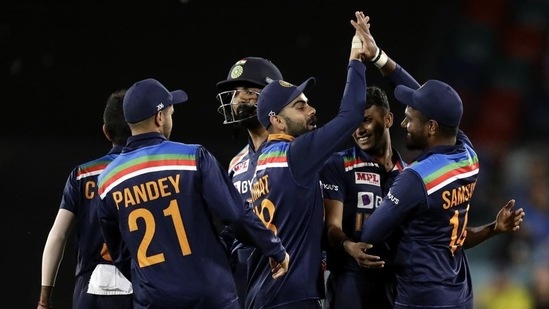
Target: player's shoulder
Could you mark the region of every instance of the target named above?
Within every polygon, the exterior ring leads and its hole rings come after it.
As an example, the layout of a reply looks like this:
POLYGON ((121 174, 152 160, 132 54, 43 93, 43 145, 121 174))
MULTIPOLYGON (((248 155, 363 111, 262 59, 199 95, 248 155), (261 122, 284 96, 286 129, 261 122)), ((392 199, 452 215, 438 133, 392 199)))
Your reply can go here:
POLYGON ((90 166, 93 166, 99 164, 103 162, 109 162, 113 160, 117 155, 109 155, 107 154, 100 157, 95 158, 84 162, 77 165, 75 168, 80 169, 84 169, 90 166))
POLYGON ((258 152, 259 157, 272 156, 273 154, 277 154, 277 156, 285 156, 288 150, 292 143, 288 140, 276 140, 272 141, 268 141, 263 144, 260 148, 258 152))
POLYGON ((250 146, 248 145, 246 145, 232 158, 229 164, 229 170, 230 170, 236 165, 243 161, 247 160, 249 158, 250 146))
POLYGON ((72 172, 77 181, 78 180, 93 176, 98 176, 118 155, 105 155, 98 158, 93 159, 84 163, 82 163, 75 167, 72 172))
POLYGON ((349 157, 356 157, 358 156, 358 152, 356 148, 354 147, 349 147, 336 152, 331 156, 333 156, 342 157, 340 158, 349 157))
POLYGON ((173 153, 180 153, 184 154, 195 153, 200 150, 206 150, 206 149, 202 144, 194 143, 188 143, 172 141, 163 142, 161 145, 160 151, 162 152, 173 153))
POLYGON ((242 147, 238 153, 234 155, 233 159, 244 156, 244 155, 248 155, 251 149, 249 144, 247 144, 243 147, 242 147))
POLYGON ((362 170, 367 169, 374 170, 382 168, 376 160, 369 154, 363 151, 358 147, 351 147, 340 151, 332 155, 333 160, 338 160, 344 167, 346 171, 356 170, 357 169, 362 170))
POLYGON ((352 148, 348 148, 338 151, 337 151, 331 154, 327 160, 325 161, 324 165, 338 165, 342 164, 345 159, 345 158, 354 157, 353 153, 352 148))

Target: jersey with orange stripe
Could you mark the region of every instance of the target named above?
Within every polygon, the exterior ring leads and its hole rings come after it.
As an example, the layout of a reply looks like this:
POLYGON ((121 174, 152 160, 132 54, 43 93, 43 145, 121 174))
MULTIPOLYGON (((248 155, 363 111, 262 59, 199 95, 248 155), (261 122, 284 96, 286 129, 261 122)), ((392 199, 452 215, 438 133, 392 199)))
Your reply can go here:
POLYGON ((74 213, 77 218, 77 222, 84 222, 87 224, 77 224, 76 243, 77 252, 76 277, 88 272, 92 272, 97 264, 112 264, 110 257, 105 255, 102 251, 104 243, 102 235, 98 231, 100 230, 94 203, 97 193, 97 178, 100 173, 122 150, 122 146, 114 146, 108 154, 92 161, 77 166, 70 174, 66 182, 60 205, 60 209, 65 209, 74 213))
POLYGON ((159 133, 146 133, 130 137, 124 151, 99 175, 99 194, 102 200, 99 210, 99 217, 107 245, 116 264, 129 256, 125 255, 128 251, 131 258, 131 277, 134 290, 134 303, 138 309, 147 305, 157 307, 225 308, 238 303, 236 291, 227 256, 214 225, 213 215, 225 224, 232 225, 238 236, 278 262, 285 258, 285 251, 278 237, 265 227, 255 214, 247 207, 228 177, 227 173, 214 156, 201 145, 180 143, 169 141, 159 133))
POLYGON ((252 197, 254 210, 267 227, 271 228, 282 240, 291 258, 292 267, 282 280, 273 280, 271 274, 268 260, 253 252, 248 262, 249 268, 248 292, 246 298, 246 308, 276 308, 302 302, 314 302, 324 297, 324 288, 322 262, 322 246, 324 226, 324 211, 321 186, 319 173, 324 163, 348 138, 362 120, 366 102, 366 85, 365 66, 359 61, 350 61, 347 68, 347 80, 338 115, 321 127, 296 137, 281 133, 269 135, 258 151, 259 155, 252 188, 252 197))
POLYGON ((371 215, 362 231, 362 242, 373 243, 383 240, 394 230, 399 232, 400 238, 395 250, 394 266, 398 283, 395 304, 402 305, 418 305, 418 299, 423 306, 431 306, 468 304, 472 299, 471 277, 466 255, 462 246, 465 239, 470 203, 475 187, 479 170, 478 158, 468 138, 460 130, 456 146, 436 146, 423 153, 400 174, 377 210, 371 215), (433 289, 439 293, 433 294, 433 289))

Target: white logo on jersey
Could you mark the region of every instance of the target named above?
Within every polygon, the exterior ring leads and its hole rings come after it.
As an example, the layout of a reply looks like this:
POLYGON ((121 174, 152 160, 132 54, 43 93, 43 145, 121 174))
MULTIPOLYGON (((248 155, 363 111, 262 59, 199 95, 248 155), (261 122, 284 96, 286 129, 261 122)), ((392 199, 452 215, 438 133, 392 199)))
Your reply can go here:
POLYGON ((247 180, 245 181, 237 181, 233 183, 237 190, 241 193, 245 193, 249 192, 252 184, 252 180, 247 180))
POLYGON ((366 172, 355 172, 355 183, 358 184, 365 184, 374 185, 379 187, 380 185, 380 179, 379 174, 366 172))
POLYGON ((234 174, 232 175, 234 176, 238 175, 247 171, 249 166, 249 160, 245 160, 237 164, 233 167, 234 174))
POLYGON ((337 185, 329 184, 322 184, 322 185, 325 190, 336 191, 336 193, 339 189, 337 185))
POLYGON ((399 203, 399 199, 396 197, 390 192, 387 194, 387 198, 393 202, 394 204, 398 205, 399 203))

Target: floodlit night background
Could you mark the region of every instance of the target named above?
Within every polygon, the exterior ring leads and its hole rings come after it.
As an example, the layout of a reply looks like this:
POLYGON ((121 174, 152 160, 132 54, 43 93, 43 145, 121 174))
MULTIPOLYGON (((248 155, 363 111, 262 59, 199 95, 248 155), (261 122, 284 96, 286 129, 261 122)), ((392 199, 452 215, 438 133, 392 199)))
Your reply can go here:
MULTIPOLYGON (((223 125, 223 116, 217 113, 216 83, 226 78, 229 69, 239 59, 248 56, 266 57, 279 67, 287 81, 298 84, 310 76, 316 77, 318 83, 308 96, 322 124, 337 114, 344 85, 353 29, 349 22, 357 9, 371 17, 371 31, 378 45, 421 83, 429 79, 439 79, 452 85, 463 98, 465 111, 461 126, 477 148, 481 164, 481 172, 471 207, 469 222, 474 225, 491 222, 499 209, 509 198, 515 198, 519 207, 527 208, 526 220, 519 233, 498 236, 468 251, 478 308, 495 308, 500 302, 512 308, 549 308, 549 0, 373 1, 314 1, 310 0, 248 1, 35 1, 3 1, 0 5, 0 100, 2 107, 0 164, 2 209, 7 210, 2 223, 4 248, 2 274, 4 281, 2 308, 33 308, 38 300, 43 246, 58 209, 65 180, 74 166, 105 154, 111 148, 101 130, 103 109, 109 93, 150 77, 158 79, 170 90, 183 89, 189 94, 189 102, 176 108, 171 140, 203 144, 225 165, 246 143, 246 132, 237 127, 223 125)), ((74 236, 69 240, 59 272, 53 298, 55 309, 70 308, 74 278, 74 236)), ((368 84, 380 86, 388 92, 395 118, 392 134, 394 145, 408 161, 414 157, 404 147, 404 130, 400 128, 404 107, 393 100, 392 88, 371 64, 367 70, 368 84)), ((343 148, 352 145, 351 137, 343 148)))

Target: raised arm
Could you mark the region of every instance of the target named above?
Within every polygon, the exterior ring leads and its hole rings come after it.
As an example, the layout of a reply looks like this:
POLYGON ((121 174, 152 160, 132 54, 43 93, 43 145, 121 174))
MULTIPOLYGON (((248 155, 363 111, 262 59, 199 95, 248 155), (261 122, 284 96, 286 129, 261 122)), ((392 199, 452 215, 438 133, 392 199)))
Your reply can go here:
POLYGON ((366 68, 363 62, 366 58, 365 48, 363 42, 369 34, 368 18, 364 17, 363 12, 355 12, 356 20, 349 21, 356 30, 351 42, 349 62, 347 68, 347 76, 338 114, 323 126, 306 134, 300 135, 292 144, 289 151, 289 163, 292 167, 292 172, 297 181, 307 180, 314 176, 320 169, 322 164, 342 145, 361 122, 366 104, 366 68), (304 152, 314 154, 309 156, 303 156, 304 152))
POLYGON ((368 25, 359 25, 363 31, 363 42, 365 58, 379 69, 380 73, 390 81, 393 86, 402 85, 415 89, 419 88, 420 84, 406 71, 385 53, 377 44, 370 30, 369 16, 362 16, 368 21, 368 25))

